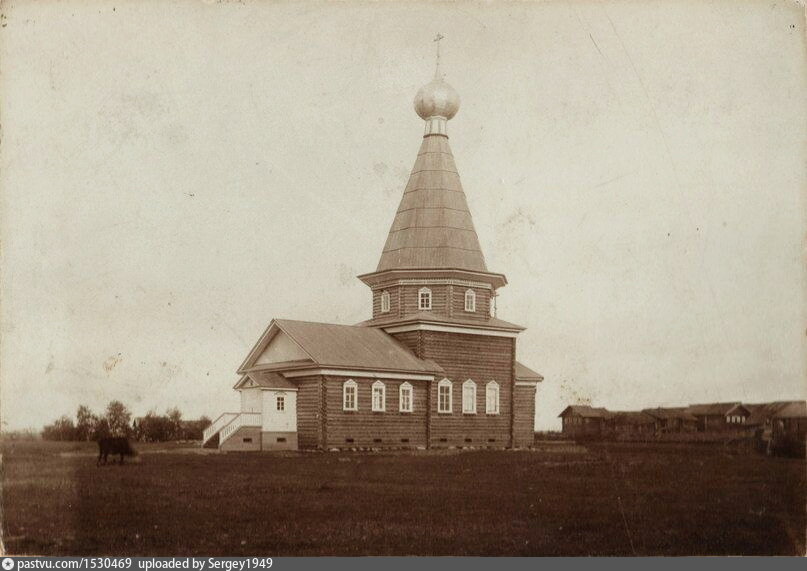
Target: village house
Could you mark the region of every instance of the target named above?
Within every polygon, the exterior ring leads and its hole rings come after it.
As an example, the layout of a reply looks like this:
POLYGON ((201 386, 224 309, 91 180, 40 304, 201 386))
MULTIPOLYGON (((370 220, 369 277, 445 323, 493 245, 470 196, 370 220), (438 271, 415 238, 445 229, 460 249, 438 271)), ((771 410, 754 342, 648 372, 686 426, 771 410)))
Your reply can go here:
POLYGON ((782 404, 772 415, 772 446, 781 450, 796 454, 802 457, 805 455, 805 447, 807 443, 807 401, 790 401, 782 404))
POLYGON ((627 411, 616 411, 611 413, 611 418, 608 424, 617 436, 632 436, 636 435, 645 436, 652 436, 656 430, 656 422, 654 418, 645 412, 627 411))
POLYGON ((738 404, 726 411, 725 420, 726 424, 733 428, 742 428, 748 426, 747 421, 753 415, 754 405, 738 404))
POLYGON ((769 436, 772 430, 774 415, 781 410, 793 405, 798 406, 801 401, 775 401, 777 402, 746 404, 741 404, 727 412, 727 423, 741 426, 752 432, 761 431, 764 435, 769 436))
POLYGON ((371 289, 372 318, 354 326, 273 319, 237 370, 240 378, 233 388, 240 393, 241 410, 222 414, 205 432, 203 445, 217 446, 224 451, 416 447, 514 447, 530 445, 533 440, 536 388, 542 376, 516 360, 518 335, 525 328, 498 318, 495 309, 498 290, 508 282, 503 274, 491 272, 486 265, 449 143, 446 124, 459 111, 459 95, 438 74, 415 97, 415 111, 425 122, 425 134, 375 271, 357 277, 371 289))
POLYGON ((602 437, 609 429, 609 423, 613 414, 604 408, 594 408, 590 406, 582 405, 572 405, 565 408, 559 415, 562 421, 562 431, 564 435, 573 438, 587 437, 591 438, 602 437))
POLYGON ((644 413, 652 418, 654 422, 656 432, 660 433, 681 432, 693 432, 697 430, 697 418, 691 414, 684 408, 654 408, 652 409, 644 409, 644 413))
POLYGON ((737 402, 730 402, 726 403, 718 403, 690 405, 684 410, 697 419, 697 431, 702 432, 707 432, 730 429, 731 427, 727 420, 727 413, 741 403, 737 402))

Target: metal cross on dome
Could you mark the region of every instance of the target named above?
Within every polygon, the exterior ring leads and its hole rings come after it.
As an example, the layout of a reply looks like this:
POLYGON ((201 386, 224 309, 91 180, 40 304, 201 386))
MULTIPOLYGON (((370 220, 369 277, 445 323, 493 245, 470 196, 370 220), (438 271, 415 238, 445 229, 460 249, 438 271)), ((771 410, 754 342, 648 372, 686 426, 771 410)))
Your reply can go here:
POLYGON ((440 41, 445 37, 438 32, 433 41, 437 44, 436 51, 436 64, 435 77, 439 79, 440 59, 440 41))

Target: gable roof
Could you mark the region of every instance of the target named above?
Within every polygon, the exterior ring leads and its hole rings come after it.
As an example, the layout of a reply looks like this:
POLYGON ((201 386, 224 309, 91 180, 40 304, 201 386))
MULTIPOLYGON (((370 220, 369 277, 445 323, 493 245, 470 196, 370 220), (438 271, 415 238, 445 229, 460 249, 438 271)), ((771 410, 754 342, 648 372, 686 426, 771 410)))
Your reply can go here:
POLYGON ((572 405, 567 407, 557 416, 561 417, 573 414, 585 418, 602 418, 606 419, 612 417, 612 413, 604 408, 595 408, 585 405, 572 405))
POLYGON ((516 380, 527 381, 535 381, 540 382, 544 380, 544 377, 518 361, 516 361, 515 366, 515 376, 516 380))
POLYGON ((280 389, 284 388, 291 389, 296 389, 297 385, 282 376, 282 374, 271 371, 251 371, 243 376, 235 386, 234 389, 244 385, 249 381, 253 382, 255 386, 263 388, 273 388, 280 389))
POLYGON ((686 411, 691 414, 697 416, 702 416, 719 415, 723 416, 736 405, 741 404, 738 402, 729 402, 725 403, 720 403, 698 404, 690 405, 686 407, 686 411))
POLYGON ((274 335, 281 331, 290 337, 311 359, 311 364, 320 367, 361 369, 376 371, 389 371, 419 373, 435 373, 444 371, 433 361, 418 358, 402 344, 380 329, 366 327, 277 319, 272 321, 239 369, 242 373, 252 368, 261 352, 266 348, 274 335))
POLYGON ((737 404, 726 412, 726 416, 742 416, 749 417, 752 413, 752 409, 751 405, 741 404, 737 404))
POLYGON ((792 401, 784 403, 782 407, 773 414, 773 418, 803 418, 807 417, 807 401, 792 401))
POLYGON ((441 136, 425 136, 423 140, 390 230, 377 267, 377 272, 398 269, 429 268, 454 268, 475 271, 488 272, 447 137, 441 136))

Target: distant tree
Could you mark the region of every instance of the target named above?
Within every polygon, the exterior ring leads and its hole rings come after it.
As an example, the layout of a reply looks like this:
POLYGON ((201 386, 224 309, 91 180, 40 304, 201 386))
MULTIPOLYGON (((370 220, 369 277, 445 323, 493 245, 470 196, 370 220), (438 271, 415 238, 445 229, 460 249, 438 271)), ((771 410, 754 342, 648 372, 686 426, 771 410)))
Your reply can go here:
POLYGON ((98 422, 98 418, 86 405, 79 405, 76 415, 76 438, 79 440, 93 440, 95 433, 96 425, 98 422))
POLYGON ((107 406, 105 418, 108 426, 109 432, 111 436, 128 436, 131 432, 131 413, 125 405, 119 401, 113 400, 107 406))
POLYGON ((72 419, 71 419, 65 415, 55 421, 53 424, 45 426, 42 431, 42 435, 44 439, 49 440, 67 441, 76 439, 76 429, 72 419))
POLYGON ((159 415, 153 410, 147 413, 144 417, 137 419, 136 424, 137 429, 136 434, 138 440, 150 442, 159 442, 171 439, 171 430, 169 420, 167 416, 159 415))
POLYGON ((109 424, 106 417, 96 417, 92 433, 92 440, 98 440, 102 438, 110 436, 111 432, 110 429, 109 424))
POLYGON ((183 440, 201 440, 203 436, 203 432, 207 427, 211 425, 211 421, 207 416, 203 416, 196 420, 188 420, 182 421, 182 429, 180 439, 183 440))
POLYGON ((166 411, 168 434, 168 440, 178 440, 183 438, 183 434, 182 415, 180 410, 176 407, 175 407, 166 411))

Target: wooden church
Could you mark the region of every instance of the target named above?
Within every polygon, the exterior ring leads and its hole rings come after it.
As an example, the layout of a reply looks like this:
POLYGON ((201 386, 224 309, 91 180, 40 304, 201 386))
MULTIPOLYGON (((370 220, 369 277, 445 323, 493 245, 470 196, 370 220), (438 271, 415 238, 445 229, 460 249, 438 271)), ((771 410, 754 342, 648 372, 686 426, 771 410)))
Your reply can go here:
POLYGON ((418 90, 413 106, 425 123, 424 138, 375 271, 357 277, 372 291, 372 319, 353 326, 273 319, 238 369, 239 379, 234 388, 241 394, 241 411, 223 414, 205 431, 203 445, 219 447, 222 451, 245 451, 309 449, 483 447, 522 447, 533 443, 536 388, 543 377, 517 361, 516 339, 523 328, 492 316, 496 291, 507 283, 505 275, 488 271, 449 145, 447 123, 459 110, 459 96, 437 73, 434 80, 418 90))

